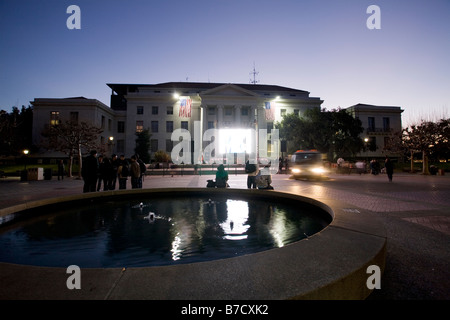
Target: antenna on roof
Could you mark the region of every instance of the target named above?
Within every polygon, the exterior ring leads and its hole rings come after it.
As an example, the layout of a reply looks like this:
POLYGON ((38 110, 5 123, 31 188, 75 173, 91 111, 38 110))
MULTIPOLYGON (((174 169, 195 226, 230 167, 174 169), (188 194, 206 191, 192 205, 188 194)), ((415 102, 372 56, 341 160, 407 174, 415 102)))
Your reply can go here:
POLYGON ((253 79, 250 79, 250 83, 253 84, 255 84, 259 82, 259 81, 256 80, 256 75, 257 75, 260 73, 256 71, 255 67, 255 63, 254 62, 253 71, 248 74, 253 75, 253 79))

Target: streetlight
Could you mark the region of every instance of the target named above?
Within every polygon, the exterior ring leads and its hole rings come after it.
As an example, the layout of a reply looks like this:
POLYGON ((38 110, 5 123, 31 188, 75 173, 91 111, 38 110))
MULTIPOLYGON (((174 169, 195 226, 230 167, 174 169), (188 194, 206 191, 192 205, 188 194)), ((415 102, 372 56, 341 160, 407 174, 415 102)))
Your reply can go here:
POLYGON ((111 136, 110 135, 108 144, 109 150, 109 151, 112 155, 113 152, 114 146, 114 138, 115 137, 111 136))
POLYGON ((28 149, 24 149, 26 150, 23 150, 24 158, 25 156, 25 161, 24 161, 25 163, 24 170, 26 170, 27 161, 26 161, 28 153, 29 155, 29 151, 28 149))
POLYGON ((24 160, 24 169, 21 176, 21 181, 26 181, 28 180, 26 168, 27 164, 27 155, 29 154, 29 150, 28 149, 24 149, 26 150, 23 150, 24 160))

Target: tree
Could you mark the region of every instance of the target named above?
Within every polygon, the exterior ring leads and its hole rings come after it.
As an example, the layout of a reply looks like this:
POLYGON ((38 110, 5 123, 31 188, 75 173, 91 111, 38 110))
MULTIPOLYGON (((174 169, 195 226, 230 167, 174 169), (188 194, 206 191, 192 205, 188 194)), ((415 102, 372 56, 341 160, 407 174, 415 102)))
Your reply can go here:
POLYGON ((438 122, 424 121, 417 125, 412 125, 404 130, 403 140, 405 145, 411 153, 411 162, 413 153, 418 152, 422 152, 422 174, 430 174, 428 164, 430 156, 437 158, 440 155, 448 153, 448 150, 450 146, 450 119, 442 119, 438 122))
POLYGON ((0 154, 5 155, 17 155, 21 154, 23 149, 33 149, 32 142, 32 130, 33 112, 31 106, 27 107, 23 106, 20 111, 17 107, 13 107, 11 114, 3 110, 0 110, 0 154))
POLYGON ((154 154, 155 158, 156 163, 167 162, 171 161, 171 158, 169 154, 163 150, 159 150, 154 154))
POLYGON ((288 114, 283 116, 283 120, 275 125, 278 130, 279 128, 279 135, 280 139, 287 141, 287 152, 292 153, 296 150, 303 147, 304 144, 302 131, 303 127, 303 120, 298 116, 294 114, 288 114))
POLYGON ((331 110, 332 120, 332 129, 334 133, 331 138, 335 155, 353 157, 363 149, 364 145, 360 135, 364 130, 361 122, 359 119, 355 118, 345 110, 341 109, 331 110))
POLYGON ((275 124, 280 131, 280 138, 287 140, 288 152, 291 153, 298 149, 316 149, 321 152, 327 154, 327 158, 331 161, 338 156, 354 156, 364 147, 363 143, 359 135, 363 132, 361 121, 352 117, 349 113, 341 109, 335 109, 330 111, 317 109, 311 109, 306 111, 303 117, 292 114, 284 116, 282 122, 275 124))
POLYGON ((149 154, 150 146, 150 142, 151 134, 149 133, 149 129, 145 129, 140 132, 136 132, 136 141, 135 139, 136 145, 134 150, 135 154, 139 155, 139 157, 143 162, 148 163, 150 162, 150 152, 149 154))
POLYGON ((93 149, 101 152, 105 148, 98 143, 98 137, 103 131, 102 129, 91 125, 85 122, 77 123, 68 121, 55 125, 48 125, 41 133, 44 138, 41 144, 42 147, 48 150, 52 150, 62 152, 68 156, 69 160, 69 177, 72 176, 72 165, 74 156, 78 156, 79 164, 79 170, 78 175, 81 179, 82 159, 83 153, 86 153, 93 149))

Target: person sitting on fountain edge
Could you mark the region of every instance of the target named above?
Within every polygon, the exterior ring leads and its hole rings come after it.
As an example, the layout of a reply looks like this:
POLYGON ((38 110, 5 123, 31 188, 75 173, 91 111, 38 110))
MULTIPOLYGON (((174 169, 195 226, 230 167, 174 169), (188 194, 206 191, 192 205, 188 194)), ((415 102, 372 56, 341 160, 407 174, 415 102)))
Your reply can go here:
POLYGON ((228 182, 228 173, 229 172, 225 171, 224 166, 223 164, 220 164, 217 169, 216 176, 216 187, 219 188, 224 188, 228 187, 227 180, 228 182))

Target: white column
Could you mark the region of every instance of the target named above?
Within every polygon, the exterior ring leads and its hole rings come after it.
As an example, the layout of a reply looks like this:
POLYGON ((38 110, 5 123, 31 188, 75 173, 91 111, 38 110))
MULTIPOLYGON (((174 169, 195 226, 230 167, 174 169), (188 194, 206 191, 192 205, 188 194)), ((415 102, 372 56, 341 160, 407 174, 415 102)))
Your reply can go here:
POLYGON ((241 105, 236 105, 234 106, 235 110, 235 127, 240 127, 241 125, 241 105))
POLYGON ((223 112, 224 106, 222 105, 218 105, 217 108, 217 119, 218 123, 217 128, 219 128, 223 127, 223 112))

